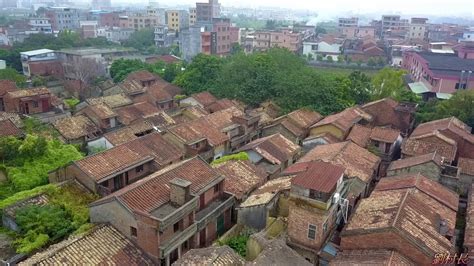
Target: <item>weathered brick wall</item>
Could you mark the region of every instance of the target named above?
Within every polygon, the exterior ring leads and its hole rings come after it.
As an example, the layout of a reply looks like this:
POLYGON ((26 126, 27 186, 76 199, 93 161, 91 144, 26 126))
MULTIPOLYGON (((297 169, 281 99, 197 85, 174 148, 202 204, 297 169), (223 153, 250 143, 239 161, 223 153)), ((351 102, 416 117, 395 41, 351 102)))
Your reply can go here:
POLYGON ((432 162, 428 163, 422 164, 406 168, 393 171, 389 171, 387 172, 387 176, 392 176, 401 174, 412 173, 420 173, 426 177, 427 177, 437 182, 439 181, 440 175, 440 167, 432 162))

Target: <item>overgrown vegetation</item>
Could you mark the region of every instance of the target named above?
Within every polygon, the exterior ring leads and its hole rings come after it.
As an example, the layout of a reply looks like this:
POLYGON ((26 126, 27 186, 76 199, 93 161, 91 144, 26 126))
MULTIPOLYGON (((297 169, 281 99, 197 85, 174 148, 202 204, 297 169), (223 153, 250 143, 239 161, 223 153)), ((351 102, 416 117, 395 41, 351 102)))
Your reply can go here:
POLYGON ((54 139, 48 140, 44 137, 37 135, 32 135, 28 134, 24 140, 20 140, 13 137, 0 138, 0 158, 2 162, 0 167, 4 169, 7 175, 8 179, 0 184, 0 199, 4 199, 11 196, 15 193, 20 191, 29 190, 48 183, 48 172, 64 165, 72 161, 82 158, 82 154, 73 146, 60 143, 59 140, 54 139))
POLYGON ((195 57, 182 73, 178 74, 173 83, 184 88, 185 92, 189 94, 205 91, 209 91, 219 97, 225 97, 242 101, 252 106, 256 106, 265 101, 272 100, 280 106, 286 112, 305 107, 315 110, 324 115, 340 111, 352 105, 393 95, 398 100, 417 100, 416 96, 399 85, 403 85, 403 80, 400 72, 388 68, 371 78, 361 72, 355 72, 350 75, 327 73, 306 65, 305 60, 284 49, 274 48, 264 53, 255 53, 247 55, 240 53, 228 58, 220 58, 201 54, 195 57))
POLYGON ((246 232, 242 232, 241 234, 229 238, 224 241, 219 242, 219 245, 227 245, 230 247, 241 256, 244 258, 246 257, 247 247, 247 242, 250 237, 250 233, 246 232))
POLYGON ((218 165, 225 162, 233 160, 241 161, 245 161, 249 160, 249 157, 247 153, 245 152, 241 152, 239 153, 233 154, 224 156, 211 162, 212 167, 213 166, 218 165))
POLYGON ((76 105, 80 103, 80 100, 76 98, 72 97, 73 98, 64 99, 65 104, 72 110, 74 110, 76 106, 76 105))
POLYGON ((153 64, 149 64, 141 61, 137 59, 136 60, 124 59, 120 59, 113 62, 110 71, 111 76, 116 83, 122 81, 132 72, 140 70, 146 70, 152 73, 156 74, 160 76, 167 81, 172 82, 175 78, 181 71, 182 65, 173 63, 167 65, 164 61, 159 61, 153 64))

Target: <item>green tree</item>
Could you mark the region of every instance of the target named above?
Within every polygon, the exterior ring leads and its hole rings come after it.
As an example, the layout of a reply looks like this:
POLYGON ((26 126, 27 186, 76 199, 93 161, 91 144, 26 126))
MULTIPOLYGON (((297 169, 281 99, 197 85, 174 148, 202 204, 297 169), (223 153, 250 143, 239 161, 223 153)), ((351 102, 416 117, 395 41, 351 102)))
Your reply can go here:
POLYGON ((323 61, 324 57, 320 54, 319 53, 316 57, 317 61, 323 61))
POLYGON ((383 66, 387 63, 386 62, 383 57, 378 57, 377 60, 377 62, 376 62, 378 66, 383 66))
POLYGON ((344 57, 342 55, 338 55, 337 58, 337 62, 339 63, 343 63, 344 61, 344 57))
POLYGON ((155 45, 154 40, 154 29, 152 28, 146 28, 135 32, 130 35, 129 39, 124 42, 123 45, 124 46, 128 47, 132 47, 138 50, 144 51, 150 47, 155 45))
POLYGON ((376 62, 374 58, 372 57, 370 57, 367 62, 368 67, 369 66, 373 66, 371 67, 376 66, 377 63, 376 62))
POLYGON ((327 55, 326 60, 328 63, 333 63, 334 61, 332 56, 328 56, 327 55))
POLYGON ((363 73, 359 71, 353 71, 347 78, 349 82, 348 86, 348 92, 353 99, 356 104, 362 104, 368 102, 370 99, 372 91, 372 86, 370 77, 363 73))
POLYGON ((242 45, 241 45, 238 43, 233 43, 231 49, 231 54, 234 55, 240 53, 244 52, 243 51, 243 49, 242 45))
POLYGON ((186 70, 178 75, 175 80, 174 83, 184 89, 185 93, 190 94, 199 92, 204 91, 210 89, 212 83, 216 81, 223 64, 223 59, 213 56, 198 54, 193 60, 186 68, 186 70))
POLYGON ((162 76, 163 79, 169 82, 173 82, 176 77, 180 72, 181 70, 181 66, 178 64, 171 63, 166 65, 164 72, 162 76))
POLYGON ((388 97, 392 98, 399 101, 404 101, 417 102, 419 99, 417 95, 410 91, 405 87, 403 77, 405 74, 405 70, 397 70, 389 68, 384 68, 377 73, 372 79, 373 89, 372 99, 376 100, 388 97))
POLYGON ((324 28, 320 26, 316 26, 315 33, 316 31, 316 35, 323 34, 327 34, 327 30, 324 28))
POLYGON ((277 21, 275 20, 267 20, 266 22, 265 29, 271 30, 275 30, 277 26, 277 21))
POLYGON ((18 73, 15 69, 8 67, 7 68, 0 70, 0 80, 9 80, 14 81, 17 85, 19 87, 25 87, 26 85, 26 77, 18 73))
POLYGON ((130 73, 135 71, 145 69, 147 65, 138 59, 120 59, 113 62, 111 67, 110 70, 110 74, 116 83, 117 82, 123 81, 127 76, 130 73))

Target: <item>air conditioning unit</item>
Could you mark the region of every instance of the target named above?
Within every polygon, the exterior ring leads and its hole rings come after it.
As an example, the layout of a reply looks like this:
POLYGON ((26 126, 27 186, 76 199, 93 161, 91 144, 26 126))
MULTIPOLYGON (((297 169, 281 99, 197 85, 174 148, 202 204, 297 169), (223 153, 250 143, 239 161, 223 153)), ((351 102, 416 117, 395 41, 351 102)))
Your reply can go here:
POLYGON ((335 193, 333 197, 333 203, 338 204, 340 200, 340 193, 335 193))

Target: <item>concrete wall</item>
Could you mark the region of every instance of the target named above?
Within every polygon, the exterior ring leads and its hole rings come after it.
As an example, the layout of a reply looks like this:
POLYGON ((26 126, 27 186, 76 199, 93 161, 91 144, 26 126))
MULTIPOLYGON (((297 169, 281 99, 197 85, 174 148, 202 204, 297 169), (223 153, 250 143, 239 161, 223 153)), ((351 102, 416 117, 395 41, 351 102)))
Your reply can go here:
POLYGON ((137 228, 137 223, 133 215, 129 212, 120 204, 115 200, 99 205, 89 207, 90 217, 91 223, 110 223, 116 228, 123 234, 129 238, 133 239, 130 232, 130 227, 134 227, 137 228))
POLYGON ((246 151, 248 155, 251 162, 255 164, 261 161, 264 158, 261 155, 252 150, 247 150, 249 151, 246 151))

